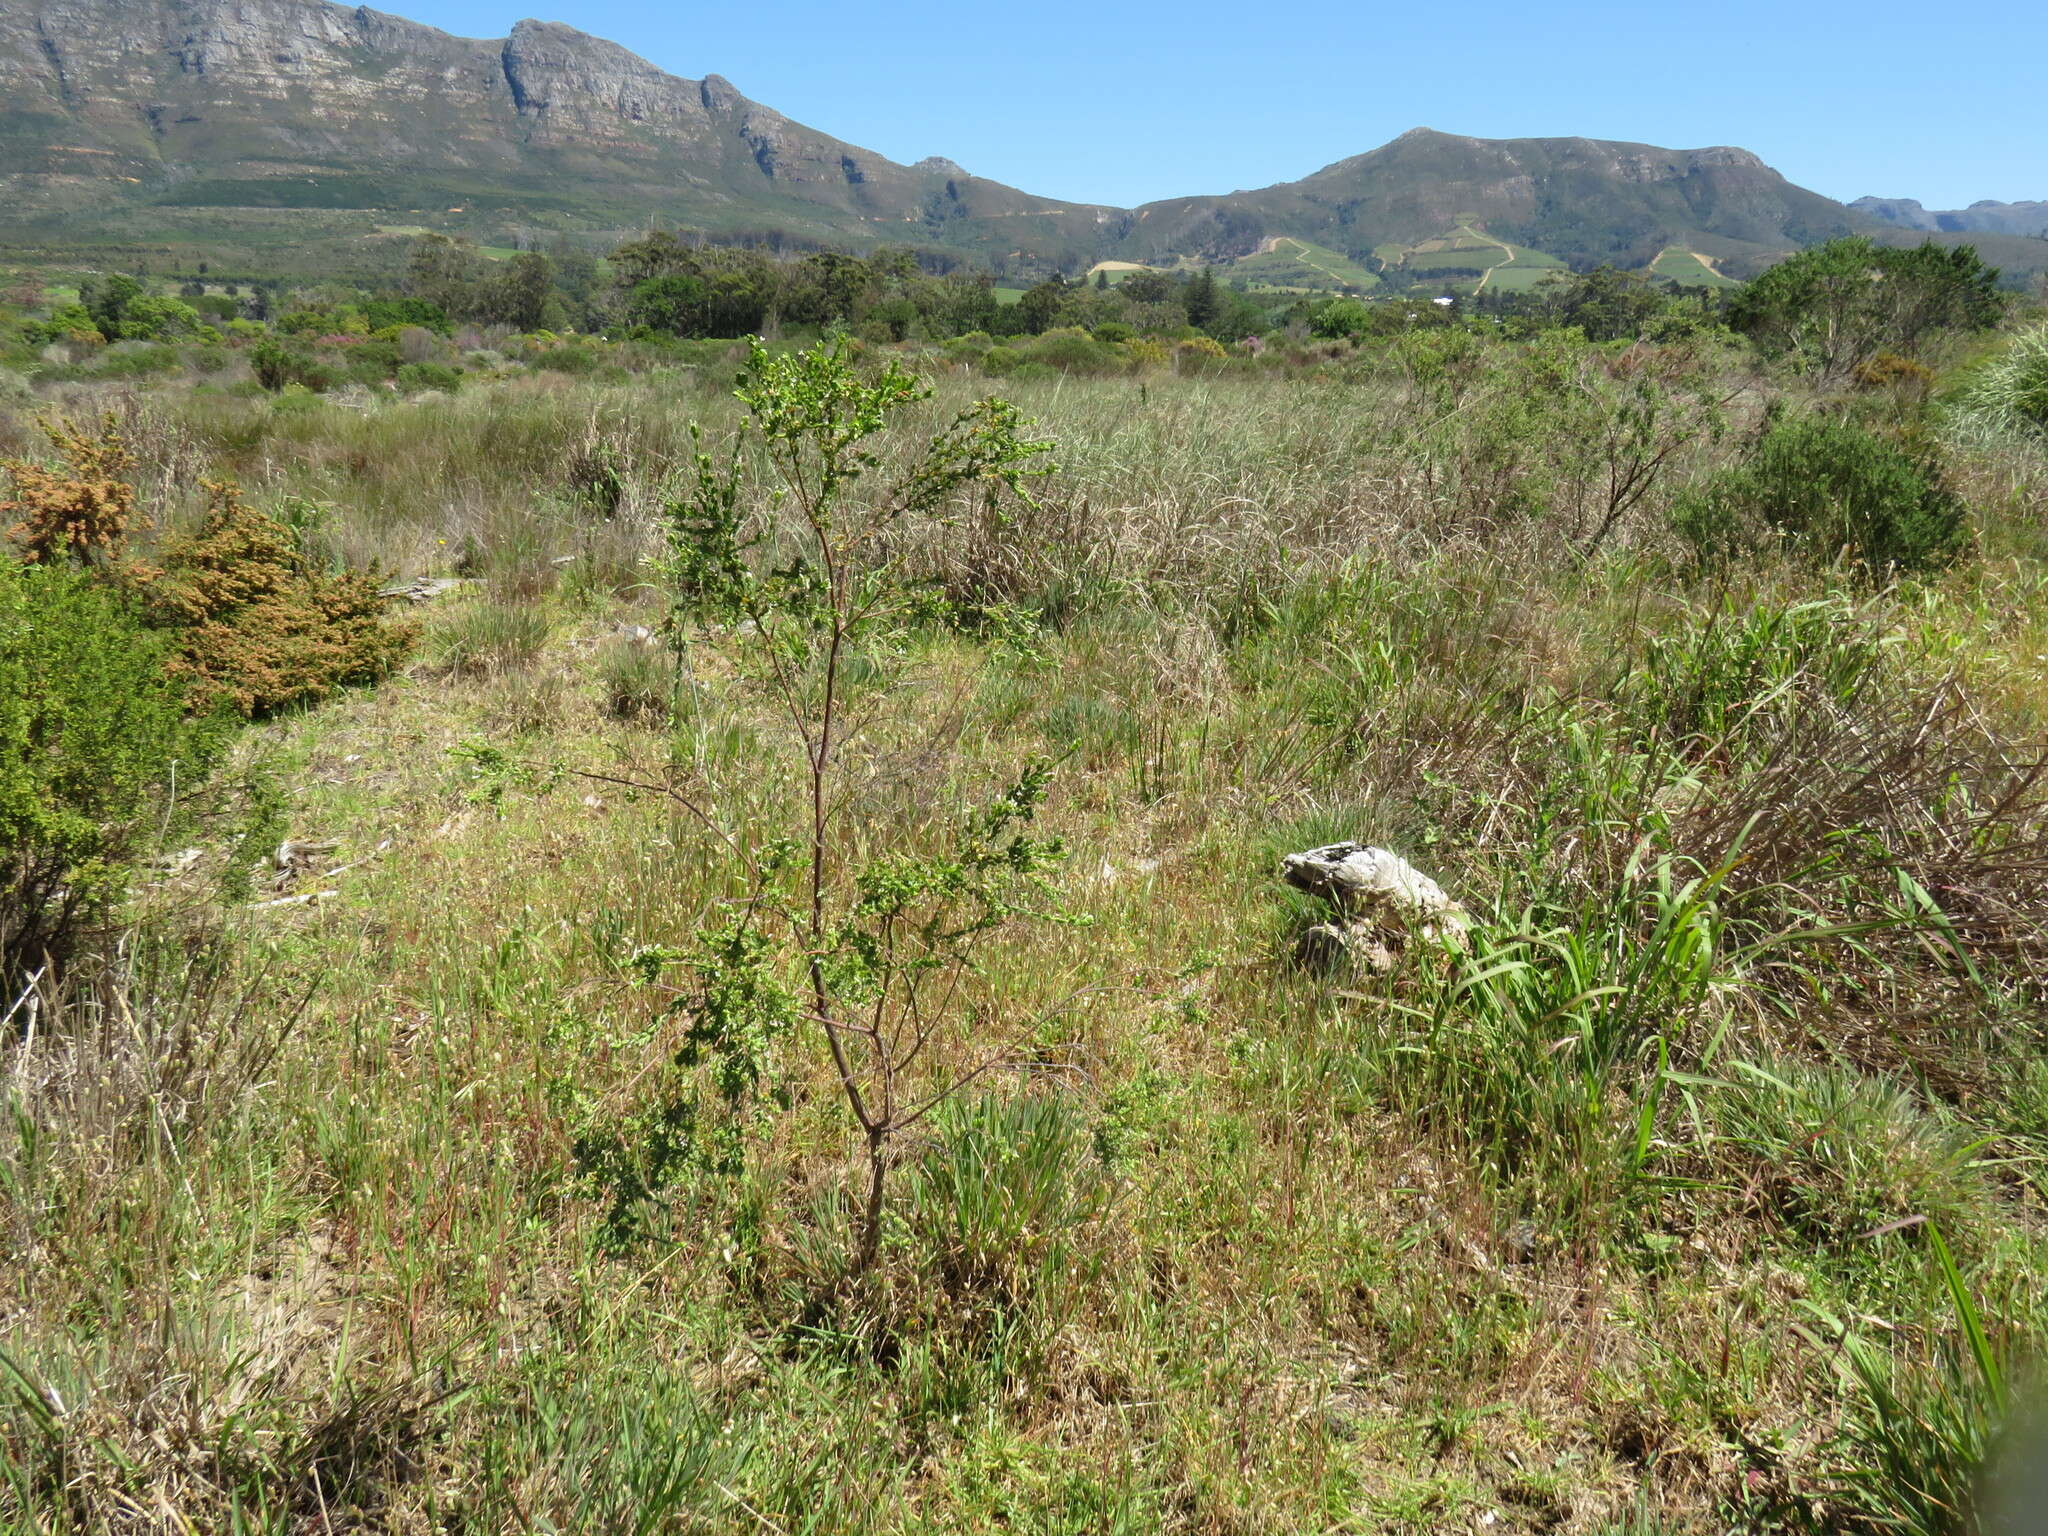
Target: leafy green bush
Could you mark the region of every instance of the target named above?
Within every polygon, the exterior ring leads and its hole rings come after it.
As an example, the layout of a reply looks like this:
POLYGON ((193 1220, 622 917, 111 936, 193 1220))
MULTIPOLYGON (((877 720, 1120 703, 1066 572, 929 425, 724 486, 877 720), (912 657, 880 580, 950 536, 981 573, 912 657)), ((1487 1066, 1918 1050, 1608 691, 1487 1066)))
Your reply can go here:
POLYGON ((980 331, 972 331, 948 340, 942 345, 949 358, 981 359, 996 344, 988 334, 980 331))
POLYGON ((107 348, 89 361, 67 370, 61 368, 50 371, 54 378, 67 377, 101 380, 138 379, 177 370, 181 366, 182 356, 174 346, 156 343, 123 341, 107 348))
POLYGON ((423 328, 447 336, 452 328, 448 317, 441 306, 420 298, 373 299, 363 306, 364 322, 374 330, 407 326, 423 328))
POLYGON ((121 319, 120 330, 123 339, 149 341, 173 339, 192 336, 199 329, 200 317, 193 307, 178 299, 151 295, 141 295, 127 303, 121 319))
POLYGON ((315 358, 309 351, 285 340, 267 337, 256 344, 250 351, 250 363, 257 379, 265 389, 276 392, 295 384, 315 392, 325 391, 337 381, 335 371, 315 358))
POLYGON ((1753 444, 1743 462, 1677 500, 1673 525, 1706 560, 1719 561, 1763 545, 1774 536, 1813 560, 1826 563, 1844 555, 1871 571, 1928 571, 1948 566, 1966 550, 1970 538, 1966 507, 1944 482, 1937 467, 1894 444, 1850 424, 1811 418, 1775 420, 1753 444))
POLYGON ((405 363, 396 370, 396 381, 400 389, 408 394, 432 390, 451 394, 461 387, 462 377, 460 370, 443 364, 428 362, 405 363))
POLYGON ((0 985, 50 960, 62 961, 88 925, 104 916, 125 892, 130 871, 160 825, 173 775, 181 796, 203 781, 227 738, 219 722, 189 718, 183 689, 166 673, 166 643, 146 630, 123 598, 81 570, 0 561, 0 985))
POLYGON ((1045 332, 1021 350, 1026 360, 1068 373, 1097 373, 1111 371, 1120 364, 1119 355, 1114 347, 1097 340, 1086 331, 1076 328, 1061 328, 1045 332))
POLYGON ((536 352, 530 360, 532 367, 574 375, 588 374, 599 366, 599 358, 596 352, 586 346, 571 343, 544 348, 536 352))
POLYGON ((1754 339, 1766 352, 1787 357, 1827 379, 1849 374, 1883 350, 1908 356, 1940 332, 1986 329, 1997 322, 2004 305, 1996 290, 1997 269, 1985 266, 1972 246, 1944 249, 1929 243, 1910 249, 1878 247, 1865 237, 1837 239, 1797 254, 1765 271, 1729 298, 1728 325, 1754 339))
POLYGON ((1355 337, 1366 333, 1372 328, 1373 316, 1369 307, 1361 301, 1353 299, 1333 299, 1316 308, 1310 319, 1311 334, 1328 339, 1355 337))

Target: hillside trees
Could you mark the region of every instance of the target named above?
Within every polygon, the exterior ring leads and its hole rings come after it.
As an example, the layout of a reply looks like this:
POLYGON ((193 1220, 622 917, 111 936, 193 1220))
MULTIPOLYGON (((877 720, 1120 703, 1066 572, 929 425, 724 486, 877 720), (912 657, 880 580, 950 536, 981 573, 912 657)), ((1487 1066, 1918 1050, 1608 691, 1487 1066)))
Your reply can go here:
POLYGON ((144 295, 143 285, 134 277, 119 272, 97 277, 89 277, 80 282, 79 302, 98 329, 104 339, 111 342, 122 338, 122 325, 129 305, 144 295))
POLYGON ((406 289, 408 295, 453 318, 530 330, 540 327, 547 318, 549 300, 554 291, 553 267, 548 257, 538 252, 518 252, 502 263, 486 260, 470 242, 438 234, 427 234, 416 239, 407 266, 406 289))
POLYGON ((1558 282, 1549 297, 1552 314, 1560 325, 1578 327, 1590 341, 1634 340, 1643 335, 1646 325, 1666 307, 1667 299, 1644 275, 1603 264, 1591 272, 1573 275, 1558 282))
POLYGON ((1727 322, 1771 353, 1792 358, 1825 382, 1846 377, 1883 350, 1911 356, 1941 332, 1988 329, 2004 311, 1996 289, 1997 269, 1986 266, 1971 247, 1942 248, 1929 243, 1908 250, 1876 246, 1865 237, 1841 238, 1789 257, 1745 285, 1728 301, 1727 322))

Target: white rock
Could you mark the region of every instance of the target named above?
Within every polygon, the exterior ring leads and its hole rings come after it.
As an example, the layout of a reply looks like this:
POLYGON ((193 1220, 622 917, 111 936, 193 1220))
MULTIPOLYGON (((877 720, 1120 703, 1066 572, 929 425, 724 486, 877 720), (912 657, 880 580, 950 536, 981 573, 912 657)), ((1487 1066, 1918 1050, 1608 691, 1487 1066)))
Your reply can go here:
POLYGON ((1303 962, 1322 969, 1347 954, 1376 972, 1391 969, 1411 936, 1431 940, 1455 937, 1470 928, 1470 917, 1434 880, 1388 849, 1346 842, 1287 855, 1282 862, 1282 877, 1292 886, 1328 901, 1336 910, 1338 921, 1318 925, 1303 936, 1297 952, 1303 962))

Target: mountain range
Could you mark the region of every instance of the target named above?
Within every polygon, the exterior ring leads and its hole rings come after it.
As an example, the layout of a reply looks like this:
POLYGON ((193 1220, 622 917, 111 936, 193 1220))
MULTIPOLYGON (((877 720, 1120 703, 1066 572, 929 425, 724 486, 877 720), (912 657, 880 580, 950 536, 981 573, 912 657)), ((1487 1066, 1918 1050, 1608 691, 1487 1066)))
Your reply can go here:
POLYGON ((1994 233, 2048 238, 2048 201, 2003 202, 1985 199, 1960 210, 1930 211, 1914 199, 1863 197, 1848 205, 1851 209, 1904 229, 1966 233, 1994 233))
POLYGON ((422 228, 469 234, 487 244, 622 236, 659 224, 715 238, 792 246, 901 244, 1019 274, 1084 270, 1099 261, 1243 261, 1298 247, 1317 265, 1455 264, 1460 250, 1490 251, 1469 270, 1516 262, 1653 267, 1670 259, 1721 278, 1742 276, 1799 247, 1840 234, 1975 231, 1905 201, 1847 206, 1793 185, 1748 151, 1725 147, 1684 150, 1574 138, 1484 140, 1420 129, 1291 183, 1124 209, 1047 199, 974 175, 939 157, 907 166, 789 119, 717 76, 673 77, 619 46, 557 23, 521 20, 502 40, 467 40, 391 15, 314 0, 6 0, 0 11, 0 242, 44 251, 280 254, 327 269, 378 266, 422 228))

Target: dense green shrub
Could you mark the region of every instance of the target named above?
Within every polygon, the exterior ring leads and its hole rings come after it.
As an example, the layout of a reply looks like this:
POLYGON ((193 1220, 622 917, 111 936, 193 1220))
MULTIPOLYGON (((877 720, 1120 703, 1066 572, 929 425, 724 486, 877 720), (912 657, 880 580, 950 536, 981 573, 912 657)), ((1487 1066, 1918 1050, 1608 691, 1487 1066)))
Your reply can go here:
POLYGON ((121 338, 128 340, 156 341, 192 337, 201 325, 199 314, 192 306, 178 299, 151 295, 141 295, 130 301, 125 308, 120 325, 121 338))
POLYGON ((574 375, 588 374, 600 365, 598 355, 589 347, 571 343, 542 348, 529 359, 533 367, 574 375))
POLYGON ((125 892, 130 870, 161 823, 174 773, 180 795, 202 782, 227 739, 219 722, 188 717, 183 689, 166 673, 166 642, 145 630, 124 598, 83 570, 0 561, 0 987, 49 960, 62 962, 87 925, 103 917, 125 892))
POLYGON ((432 390, 451 393, 459 389, 463 380, 460 370, 446 365, 428 362, 402 364, 396 371, 396 381, 400 389, 408 393, 414 393, 432 390))
POLYGON ((1773 420, 1740 462, 1679 499, 1673 513, 1674 526, 1708 561, 1720 561, 1775 539, 1824 564, 1844 555, 1872 571, 1927 571, 1953 563, 1969 541, 1967 508, 1944 482, 1938 468, 1895 444, 1852 425, 1819 418, 1773 420))
POLYGON ((1928 243, 1912 249, 1879 247, 1864 237, 1838 239, 1799 253, 1767 270, 1730 297, 1727 312, 1729 326, 1755 339, 1767 352, 1787 356, 1825 378, 1849 374, 1883 350, 1909 357, 1941 331, 1983 330, 1997 322, 2004 305, 1996 290, 1997 269, 1985 266, 1972 247, 1941 248, 1928 243))
POLYGON ((448 316, 441 306, 420 298, 373 299, 363 306, 364 321, 374 330, 407 326, 423 328, 445 336, 450 334, 452 327, 448 316))
POLYGON ((264 338, 250 350, 250 363, 257 379, 266 390, 281 391, 293 383, 316 393, 330 388, 336 381, 335 372, 302 347, 278 338, 264 338))
POLYGON ((1113 371, 1121 365, 1121 358, 1115 347, 1098 340, 1085 331, 1077 328, 1062 328, 1047 331, 1021 349, 1024 359, 1067 373, 1099 373, 1113 371))
POLYGON ((69 369, 52 369, 52 376, 100 380, 138 379, 174 372, 182 366, 182 356, 176 347, 159 343, 123 341, 107 348, 88 362, 69 369))
POLYGON ((944 342, 944 349, 948 357, 956 359, 979 359, 985 356, 990 349, 996 345, 991 336, 981 331, 972 331, 944 342))

